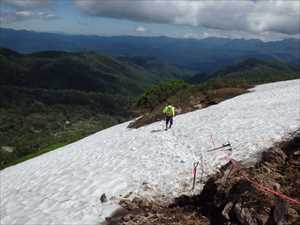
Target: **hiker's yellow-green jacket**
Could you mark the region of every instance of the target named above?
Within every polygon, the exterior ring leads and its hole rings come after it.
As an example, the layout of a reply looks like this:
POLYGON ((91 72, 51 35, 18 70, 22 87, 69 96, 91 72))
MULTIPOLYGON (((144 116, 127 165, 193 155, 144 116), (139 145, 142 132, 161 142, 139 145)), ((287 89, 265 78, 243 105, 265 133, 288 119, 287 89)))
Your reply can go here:
POLYGON ((172 105, 168 105, 164 107, 166 108, 163 109, 163 113, 167 115, 168 116, 175 116, 175 107, 172 106, 172 105))

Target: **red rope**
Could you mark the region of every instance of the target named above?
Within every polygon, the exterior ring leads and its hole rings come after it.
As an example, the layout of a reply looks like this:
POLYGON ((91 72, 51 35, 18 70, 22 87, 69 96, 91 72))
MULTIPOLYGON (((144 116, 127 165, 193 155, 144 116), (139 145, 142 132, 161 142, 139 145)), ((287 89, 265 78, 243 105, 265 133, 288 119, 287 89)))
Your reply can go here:
MULTIPOLYGON (((245 170, 242 169, 235 160, 230 159, 230 156, 228 155, 224 156, 226 157, 221 157, 223 158, 230 161, 234 167, 235 167, 240 170, 242 177, 248 181, 257 189, 261 191, 266 193, 270 193, 282 199, 287 201, 291 204, 300 206, 300 201, 296 199, 294 199, 280 192, 274 190, 270 188, 265 186, 261 183, 259 183, 251 179, 250 179, 245 170)), ((194 162, 193 169, 193 190, 195 186, 195 185, 197 170, 198 164, 199 166, 199 160, 198 162, 194 162)), ((202 164, 203 168, 202 169, 204 173, 204 162, 202 162, 202 164)), ((213 139, 211 134, 211 140, 214 145, 213 139)))
POLYGON ((249 178, 245 171, 233 160, 231 160, 231 162, 233 166, 238 168, 241 172, 242 177, 248 181, 256 188, 261 191, 266 193, 270 193, 278 197, 287 201, 291 204, 300 206, 300 201, 296 199, 294 199, 280 192, 276 191, 275 191, 272 189, 263 185, 263 184, 257 182, 249 178))

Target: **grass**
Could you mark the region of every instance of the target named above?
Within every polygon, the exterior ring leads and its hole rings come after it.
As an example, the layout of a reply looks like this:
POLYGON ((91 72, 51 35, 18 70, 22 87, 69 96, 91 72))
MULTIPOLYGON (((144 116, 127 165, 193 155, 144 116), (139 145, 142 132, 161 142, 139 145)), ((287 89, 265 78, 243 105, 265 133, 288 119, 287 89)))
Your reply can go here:
POLYGON ((19 163, 58 148, 78 140, 99 131, 124 121, 126 117, 120 117, 107 115, 97 114, 89 110, 87 112, 80 110, 76 112, 75 107, 73 107, 73 113, 69 109, 67 114, 57 113, 57 108, 51 108, 44 113, 30 113, 27 115, 23 115, 13 110, 9 111, 8 109, 1 111, 0 115, 3 116, 0 119, 3 126, 0 126, 0 169, 19 163), (13 152, 7 152, 1 149, 6 146, 13 148, 13 152), (65 125, 65 121, 69 119, 70 124, 65 125))
POLYGON ((0 170, 4 169, 6 168, 20 163, 33 158, 49 152, 65 146, 69 144, 82 138, 84 138, 84 136, 80 136, 82 137, 77 137, 69 140, 65 142, 56 143, 51 145, 48 145, 47 147, 40 149, 37 151, 24 156, 14 160, 6 164, 2 165, 0 165, 0 170))

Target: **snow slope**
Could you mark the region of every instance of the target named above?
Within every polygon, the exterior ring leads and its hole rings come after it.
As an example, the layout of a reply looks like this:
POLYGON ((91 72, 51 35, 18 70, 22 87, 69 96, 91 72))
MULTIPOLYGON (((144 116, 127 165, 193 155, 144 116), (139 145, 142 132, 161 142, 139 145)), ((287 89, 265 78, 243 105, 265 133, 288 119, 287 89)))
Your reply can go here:
POLYGON ((211 173, 219 166, 226 163, 226 152, 205 152, 213 146, 212 141, 216 146, 229 141, 233 144, 233 159, 248 161, 254 161, 258 153, 285 137, 300 127, 300 79, 257 86, 249 93, 231 99, 205 109, 177 116, 175 120, 174 128, 162 132, 163 122, 158 122, 139 129, 127 129, 128 122, 123 124, 104 130, 72 144, 41 156, 1 171, 1 224, 98 224, 114 210, 118 207, 116 203, 119 196, 131 192, 135 195, 140 195, 150 198, 159 195, 163 195, 167 198, 190 192, 192 176, 191 172, 193 162, 202 157, 205 162, 204 168, 207 173, 211 173), (104 192, 110 201, 102 204, 99 199, 104 192))

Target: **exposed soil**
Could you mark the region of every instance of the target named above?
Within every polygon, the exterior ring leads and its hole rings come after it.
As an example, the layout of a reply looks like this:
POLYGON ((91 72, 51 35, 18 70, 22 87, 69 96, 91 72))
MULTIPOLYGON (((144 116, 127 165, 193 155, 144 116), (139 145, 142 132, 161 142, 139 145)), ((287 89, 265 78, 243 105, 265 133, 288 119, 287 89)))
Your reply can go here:
POLYGON ((287 224, 300 225, 300 205, 289 204, 286 200, 272 194, 269 190, 279 192, 299 201, 300 197, 300 133, 298 132, 293 139, 278 144, 262 154, 262 160, 253 167, 246 169, 234 162, 228 164, 223 167, 220 172, 209 179, 199 197, 197 202, 202 202, 200 211, 209 218, 212 224, 235 224, 256 225, 287 224), (267 190, 262 187, 267 187, 267 190))
POLYGON ((154 202, 150 202, 146 200, 136 198, 132 201, 123 201, 119 203, 129 212, 126 216, 122 217, 120 221, 115 225, 137 225, 135 224, 151 225, 155 224, 160 225, 177 225, 181 224, 192 225, 205 225, 209 224, 207 219, 199 214, 192 204, 190 207, 187 203, 186 208, 176 204, 168 205, 158 204, 154 202))
POLYGON ((280 192, 296 200, 300 200, 300 132, 297 132, 292 139, 278 144, 263 153, 261 161, 254 166, 249 168, 245 168, 236 162, 233 161, 222 167, 218 173, 210 177, 199 195, 191 196, 181 196, 175 199, 172 204, 166 204, 135 198, 131 201, 123 199, 120 204, 124 209, 122 213, 117 214, 107 219, 107 225, 218 225, 300 225, 300 206, 294 205, 289 203, 285 200, 262 190, 249 181, 256 182, 275 191, 280 192), (245 179, 246 175, 250 180, 245 179))

